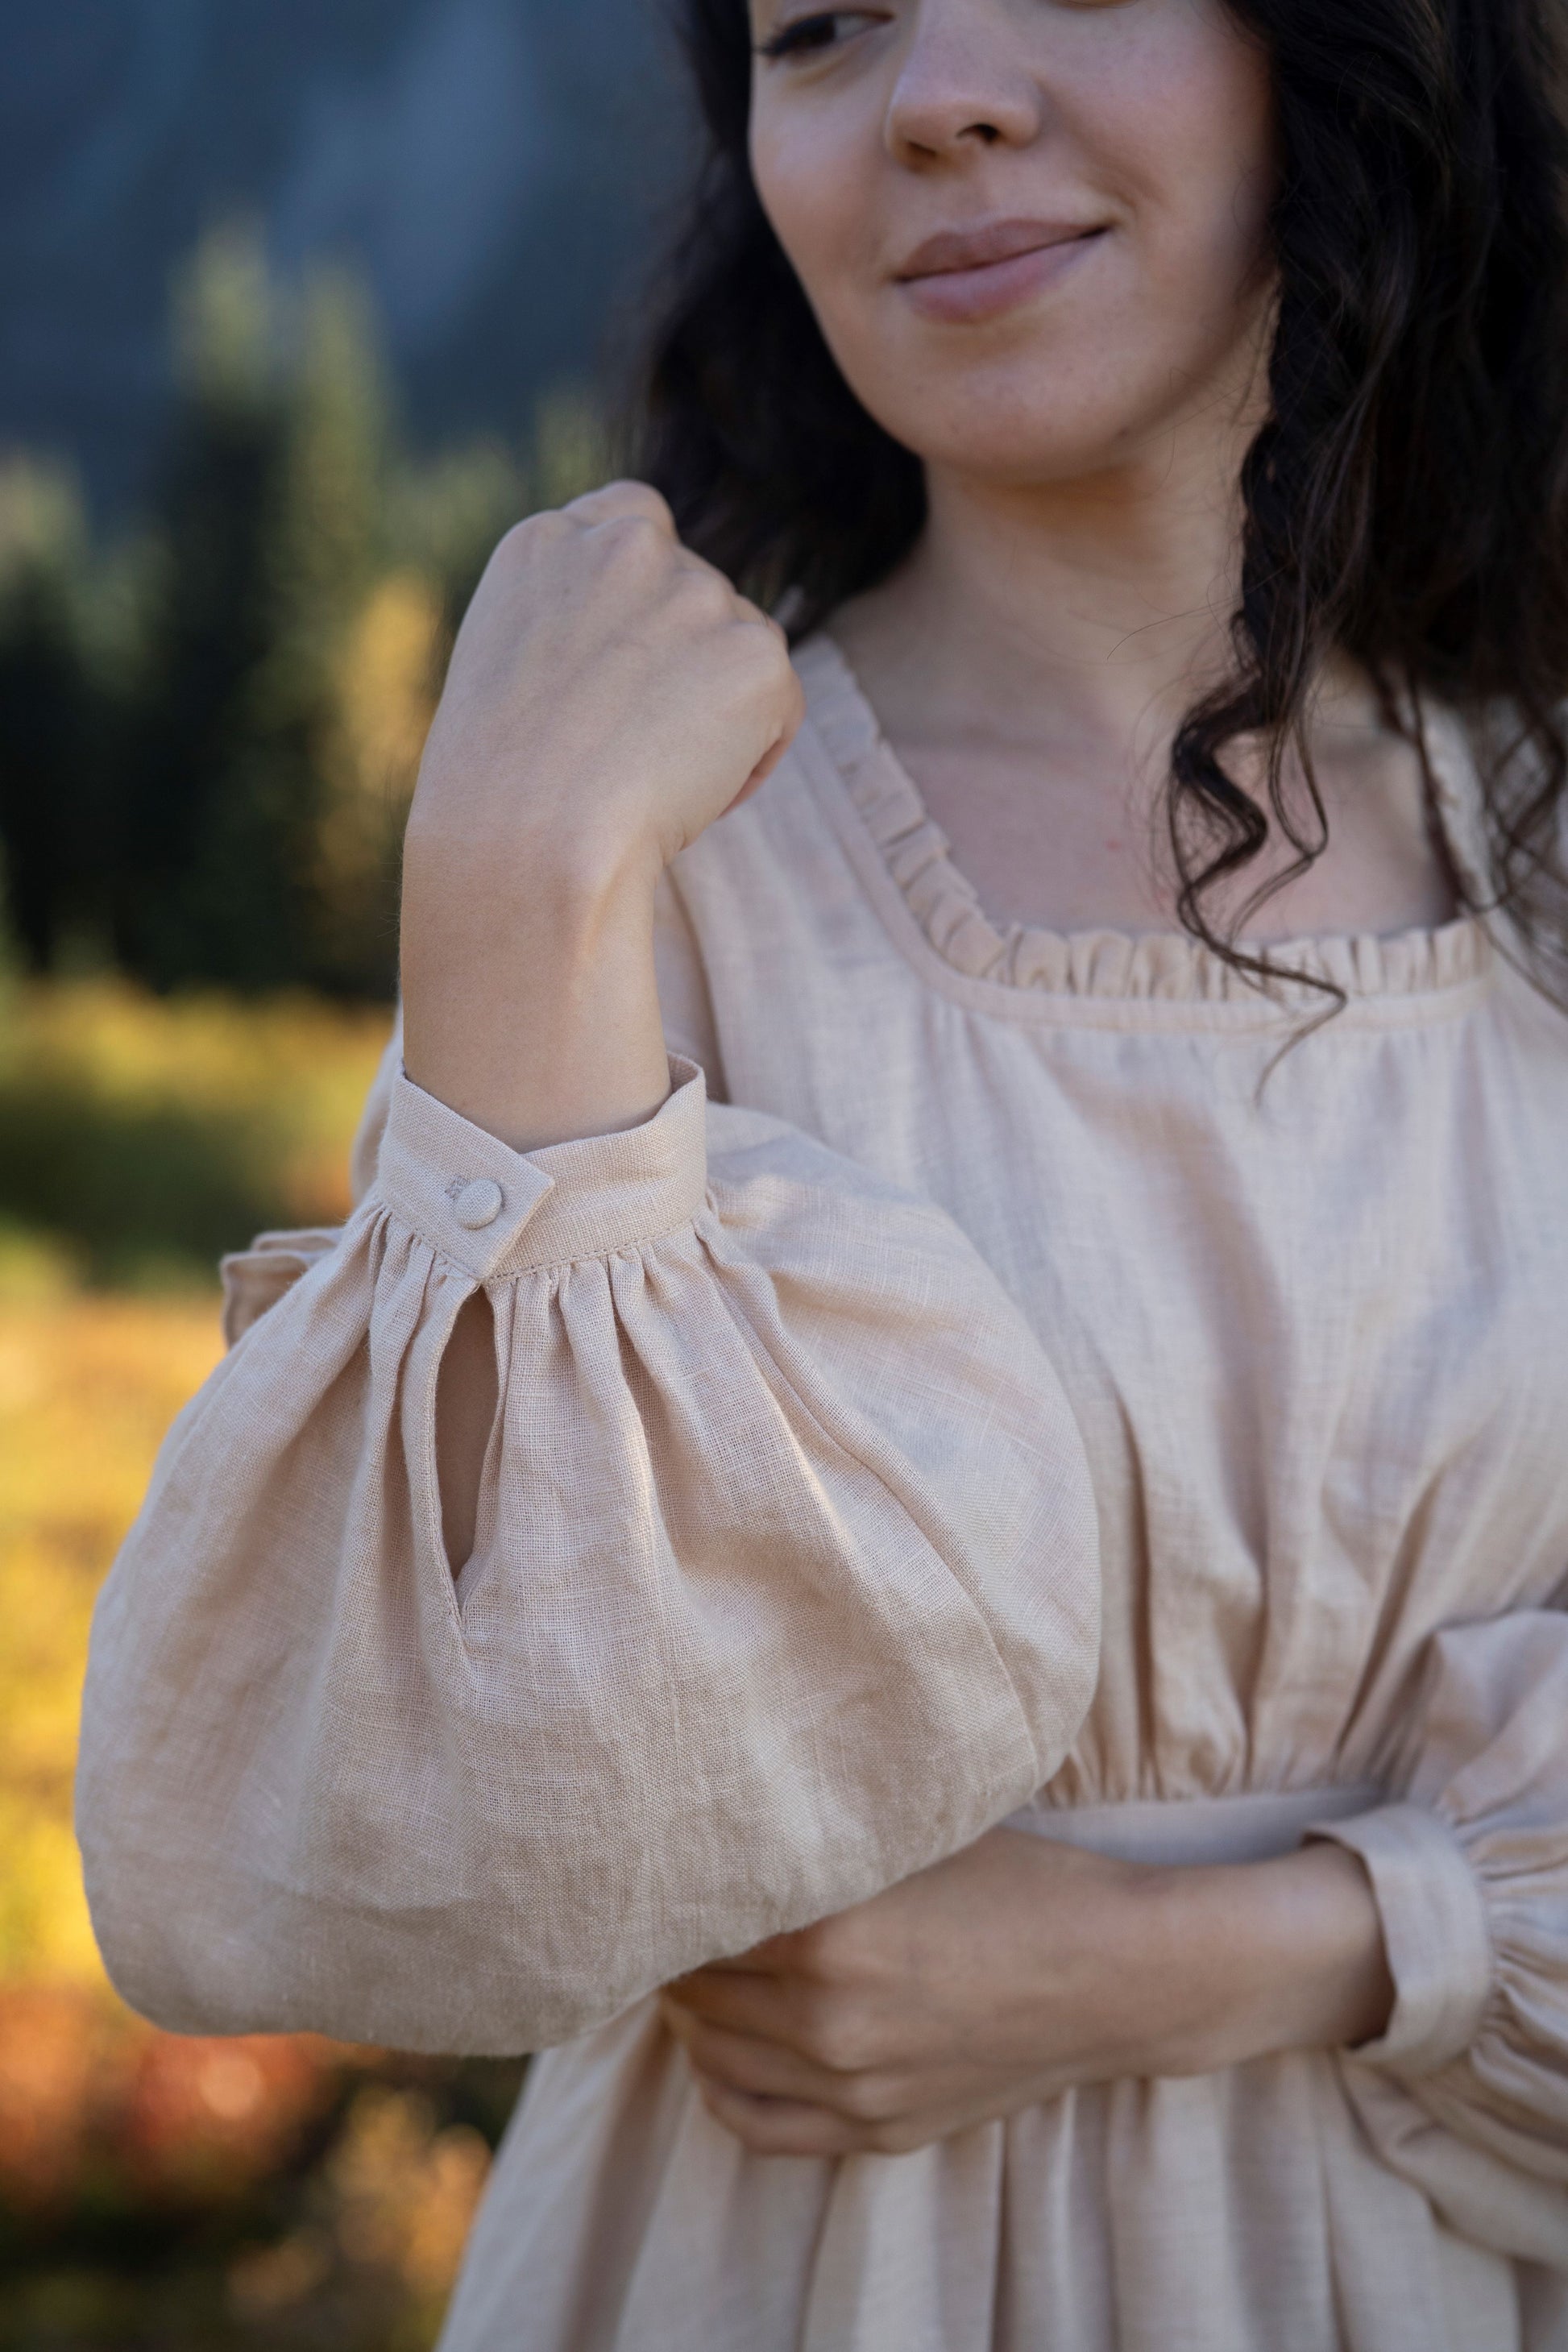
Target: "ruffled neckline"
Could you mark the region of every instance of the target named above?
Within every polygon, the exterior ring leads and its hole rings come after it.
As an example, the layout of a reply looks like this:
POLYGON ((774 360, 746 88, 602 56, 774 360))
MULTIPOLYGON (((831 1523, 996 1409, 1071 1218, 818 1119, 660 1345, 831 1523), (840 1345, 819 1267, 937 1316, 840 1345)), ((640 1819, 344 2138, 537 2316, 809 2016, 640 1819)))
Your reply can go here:
MULTIPOLYGON (((1280 1005, 1311 1012, 1323 1004, 1321 990, 1286 980, 1266 993, 1200 941, 1181 931, 1133 935, 1103 929, 1068 932, 1020 922, 999 928, 985 913, 973 886, 953 862, 949 841, 928 812, 917 785, 889 745, 846 656, 832 637, 819 632, 798 649, 795 659, 806 693, 810 721, 871 842, 926 941, 947 966, 965 979, 1020 990, 1071 996, 1280 1005)), ((1489 970, 1494 953, 1483 922, 1466 914, 1440 926, 1390 935, 1344 933, 1269 943, 1273 959, 1355 999, 1433 992, 1472 983, 1489 970)), ((1461 863, 1468 865, 1468 808, 1454 746, 1440 737, 1432 746, 1440 804, 1461 863)))

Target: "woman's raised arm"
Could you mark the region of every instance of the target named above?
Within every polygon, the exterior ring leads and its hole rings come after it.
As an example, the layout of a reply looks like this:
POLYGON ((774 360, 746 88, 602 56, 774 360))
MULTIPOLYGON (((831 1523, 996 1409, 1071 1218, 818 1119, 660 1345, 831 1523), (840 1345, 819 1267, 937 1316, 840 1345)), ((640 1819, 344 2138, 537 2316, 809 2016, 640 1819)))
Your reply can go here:
MULTIPOLYGON (((568 2039, 690 1968, 852 1905, 978 1836, 1053 1772, 1086 1711, 1097 1667, 1096 1507, 1073 1414, 1039 1343, 954 1223, 780 1122, 707 1101, 700 1070, 617 1037, 622 999, 591 955, 568 985, 509 878, 466 933, 447 856, 528 877, 579 797, 631 795, 637 732, 613 713, 552 824, 507 835, 505 779, 453 774, 442 827, 411 829, 408 1063, 377 1087, 378 1148, 358 1155, 369 1188, 342 1235, 279 1236, 237 1268, 238 1343, 174 1428, 95 1619, 79 1780, 79 1822, 94 1920, 110 1969, 133 2005, 185 2031, 310 2029, 406 2047, 508 2052, 568 2039), (442 1432, 443 1372, 460 1328, 468 1336, 467 1419, 442 1432)), ((632 858, 651 902, 662 856, 737 795, 788 730, 770 625, 713 618, 754 730, 726 767, 696 717, 684 759, 638 769, 643 808, 677 784, 691 798, 632 858)), ((666 670, 699 698, 698 667, 629 593, 617 627, 646 650, 599 681, 658 716, 666 670)), ((617 572, 673 561, 658 525, 565 521, 545 533, 617 572)), ((506 725, 546 750, 564 723, 542 688, 506 725)), ((648 938, 616 968, 637 975, 634 1031, 658 1008, 648 938)), ((471 654, 502 664, 507 604, 471 654)), ((573 740, 594 732, 584 688, 573 740)))
POLYGON ((619 483, 518 526, 499 547, 462 627, 415 796, 405 845, 402 950, 405 1068, 416 1084, 519 1150, 627 1128, 655 1110, 668 1089, 653 947, 655 887, 668 861, 775 766, 798 726, 803 704, 782 632, 710 566, 680 547, 666 502, 643 484, 619 483))
MULTIPOLYGON (((799 725, 801 697, 781 632, 710 566, 679 546, 666 501, 644 484, 622 481, 518 526, 498 548, 463 625, 422 768, 405 841, 402 934, 405 1065, 417 1085, 519 1150, 625 1129, 658 1108, 668 1084, 654 958, 654 890, 668 861, 772 768, 799 725)), ((496 1399, 493 1328, 488 1302, 477 1296, 460 1314, 444 1361, 437 1425, 447 1551, 459 1567, 472 1551, 479 1483, 496 1399)))

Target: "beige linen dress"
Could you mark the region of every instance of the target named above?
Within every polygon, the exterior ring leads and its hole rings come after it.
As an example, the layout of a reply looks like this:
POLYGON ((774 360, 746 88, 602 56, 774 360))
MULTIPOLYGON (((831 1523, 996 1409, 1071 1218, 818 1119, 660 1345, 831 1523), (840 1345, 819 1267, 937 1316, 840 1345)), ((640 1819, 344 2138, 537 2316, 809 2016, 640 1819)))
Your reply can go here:
MULTIPOLYGON (((176 1427, 95 1624, 79 1804, 89 1888, 108 1962, 133 2001, 178 2027, 294 2027, 456 2050, 545 2044, 492 2177, 443 2346, 459 2352, 1565 2352, 1568 2291, 1568 1024, 1530 991, 1477 923, 1288 950, 1345 989, 1346 1010, 1279 1057, 1313 997, 1271 1005, 1184 937, 1060 936, 990 925, 828 639, 800 654, 810 717, 784 765, 671 870, 659 953, 676 1087, 643 1129, 520 1158, 411 1087, 390 1056, 360 1139, 361 1208, 342 1234, 277 1237, 230 1267, 235 1349, 176 1427), (645 1993, 674 1970, 851 1901, 1008 1816, 1038 1832, 1174 1859, 1288 1850, 1314 1822, 1363 1855, 1381 1905, 1398 2001, 1376 2045, 1258 2061, 1209 2077, 1095 2086, 905 2158, 757 2159, 710 2119, 645 1993), (476 1555, 454 1588, 442 1555, 431 1431, 436 1370, 458 1307, 482 1282, 494 1301, 502 1401, 486 1462, 476 1555)), ((1471 786, 1460 745, 1438 732, 1439 782, 1458 857, 1473 856, 1471 786)))

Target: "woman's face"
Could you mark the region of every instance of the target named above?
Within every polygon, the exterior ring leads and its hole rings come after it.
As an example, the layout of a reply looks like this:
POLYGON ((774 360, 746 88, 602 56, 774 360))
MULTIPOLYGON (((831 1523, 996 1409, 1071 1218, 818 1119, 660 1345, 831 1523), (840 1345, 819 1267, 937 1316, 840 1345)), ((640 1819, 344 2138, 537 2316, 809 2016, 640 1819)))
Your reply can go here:
POLYGON ((751 142, 757 190, 845 375, 866 407, 891 435, 930 462, 1003 482, 1063 482, 1156 453, 1175 416, 1235 406, 1252 384, 1271 291, 1265 228, 1276 178, 1273 116, 1267 58, 1217 0, 886 0, 826 13, 816 0, 750 0, 756 58, 751 142))

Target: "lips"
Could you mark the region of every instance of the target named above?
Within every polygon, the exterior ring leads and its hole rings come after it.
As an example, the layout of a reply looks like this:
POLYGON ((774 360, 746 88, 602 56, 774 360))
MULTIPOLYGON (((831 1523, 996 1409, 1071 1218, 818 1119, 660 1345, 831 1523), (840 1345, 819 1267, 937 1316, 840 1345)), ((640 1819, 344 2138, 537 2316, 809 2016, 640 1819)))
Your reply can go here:
POLYGON ((1085 257, 1101 244, 1105 225, 1039 220, 1012 219, 984 225, 971 231, 943 231, 917 247, 895 276, 895 282, 916 312, 931 322, 952 326, 973 326, 1001 318, 1074 273, 1085 257))
POLYGON ((1033 253, 1079 241, 1096 233, 1099 224, 1009 218, 983 226, 972 231, 948 231, 935 235, 918 247, 894 276, 902 283, 984 268, 1033 253))

